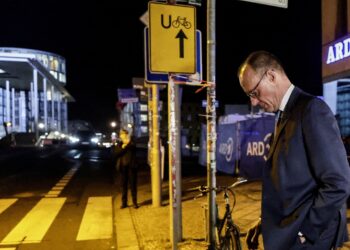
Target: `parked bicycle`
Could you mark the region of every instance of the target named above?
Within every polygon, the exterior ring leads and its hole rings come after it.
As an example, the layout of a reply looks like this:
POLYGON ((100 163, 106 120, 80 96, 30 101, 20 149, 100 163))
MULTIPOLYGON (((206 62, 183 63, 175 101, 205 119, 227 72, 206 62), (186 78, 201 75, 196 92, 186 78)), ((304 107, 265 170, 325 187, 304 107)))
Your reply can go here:
MULTIPOLYGON (((218 205, 216 202, 216 216, 217 216, 215 228, 216 239, 215 240, 215 249, 220 250, 241 250, 242 248, 240 237, 240 230, 238 226, 234 222, 232 215, 233 208, 234 208, 236 203, 236 199, 235 194, 233 190, 237 185, 247 182, 247 179, 242 178, 238 178, 232 185, 228 186, 219 186, 214 189, 216 193, 223 191, 223 195, 225 202, 225 212, 224 217, 220 218, 218 209, 218 205), (229 199, 229 193, 233 198, 232 207, 231 207, 229 199)), ((194 198, 196 199, 211 191, 208 187, 204 185, 188 189, 187 191, 198 191, 202 193, 198 195, 194 198)))

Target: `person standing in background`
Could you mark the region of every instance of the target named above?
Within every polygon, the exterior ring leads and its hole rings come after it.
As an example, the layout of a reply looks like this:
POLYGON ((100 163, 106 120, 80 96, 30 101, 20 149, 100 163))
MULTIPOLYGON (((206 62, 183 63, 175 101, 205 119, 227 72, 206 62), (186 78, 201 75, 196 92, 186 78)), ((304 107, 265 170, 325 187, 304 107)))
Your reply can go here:
POLYGON ((135 152, 136 148, 134 143, 132 140, 130 135, 128 131, 123 128, 120 132, 120 138, 121 142, 116 145, 115 151, 117 159, 116 162, 116 170, 120 175, 122 195, 122 202, 121 209, 126 208, 128 205, 127 198, 128 200, 128 185, 130 184, 131 193, 132 197, 133 205, 134 208, 138 208, 137 199, 137 165, 135 161, 135 152))

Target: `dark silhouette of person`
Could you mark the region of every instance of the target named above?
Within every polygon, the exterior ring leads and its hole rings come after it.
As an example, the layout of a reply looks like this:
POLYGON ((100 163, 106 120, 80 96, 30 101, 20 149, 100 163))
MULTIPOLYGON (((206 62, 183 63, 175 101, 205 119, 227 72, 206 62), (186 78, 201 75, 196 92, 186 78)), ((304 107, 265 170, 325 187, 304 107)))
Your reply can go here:
POLYGON ((137 165, 135 161, 135 152, 136 148, 134 143, 128 131, 123 128, 120 132, 120 138, 121 142, 117 144, 115 149, 116 157, 116 167, 117 173, 118 171, 120 175, 122 194, 122 203, 121 208, 126 208, 128 205, 127 199, 128 197, 128 184, 130 184, 132 199, 134 208, 138 208, 137 199, 137 165))

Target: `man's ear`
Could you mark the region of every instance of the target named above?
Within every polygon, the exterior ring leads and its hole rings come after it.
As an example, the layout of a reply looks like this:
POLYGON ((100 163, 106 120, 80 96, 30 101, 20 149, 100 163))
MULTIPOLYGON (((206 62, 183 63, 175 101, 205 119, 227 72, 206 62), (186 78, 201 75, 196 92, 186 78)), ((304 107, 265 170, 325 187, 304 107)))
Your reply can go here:
POLYGON ((271 83, 276 84, 276 80, 277 74, 276 76, 277 72, 272 69, 271 69, 267 71, 266 74, 268 76, 266 76, 271 83))

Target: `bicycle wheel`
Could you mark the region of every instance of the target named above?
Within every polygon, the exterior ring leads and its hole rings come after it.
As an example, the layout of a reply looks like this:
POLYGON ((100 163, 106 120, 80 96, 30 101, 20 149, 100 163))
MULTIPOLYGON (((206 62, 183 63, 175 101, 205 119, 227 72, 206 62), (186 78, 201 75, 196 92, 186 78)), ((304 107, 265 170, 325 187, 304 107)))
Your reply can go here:
POLYGON ((224 237, 223 237, 221 246, 221 250, 241 250, 241 247, 239 235, 239 231, 235 228, 228 228, 226 232, 224 237))
POLYGON ((180 22, 178 20, 174 20, 172 23, 172 24, 174 28, 178 28, 180 26, 180 22))
POLYGON ((187 29, 191 28, 191 23, 187 21, 185 22, 184 23, 184 27, 187 29))

